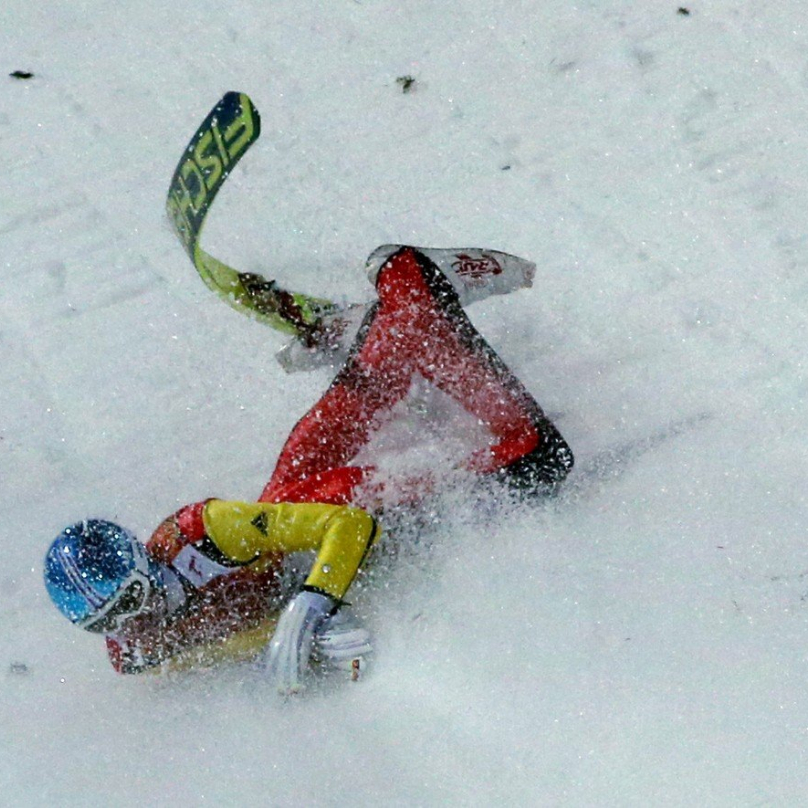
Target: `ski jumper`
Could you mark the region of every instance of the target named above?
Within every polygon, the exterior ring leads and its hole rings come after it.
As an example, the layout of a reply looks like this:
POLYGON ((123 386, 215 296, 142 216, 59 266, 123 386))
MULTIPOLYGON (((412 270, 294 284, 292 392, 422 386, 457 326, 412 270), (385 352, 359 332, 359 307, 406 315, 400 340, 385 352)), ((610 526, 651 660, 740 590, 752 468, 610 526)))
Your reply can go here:
POLYGON ((368 311, 347 360, 324 395, 298 422, 285 443, 272 476, 257 503, 210 500, 184 507, 160 525, 146 546, 149 553, 171 571, 182 591, 167 594, 182 601, 182 607, 166 616, 145 614, 132 619, 122 632, 106 639, 113 667, 126 673, 157 667, 190 649, 192 664, 221 648, 228 659, 238 655, 225 645, 241 642, 243 651, 254 654, 266 645, 270 632, 268 622, 282 605, 281 571, 284 554, 309 549, 318 555, 303 587, 342 600, 379 533, 376 522, 362 507, 367 484, 373 484, 374 467, 351 464, 386 414, 409 392, 415 373, 457 401, 490 432, 490 444, 465 458, 463 467, 485 479, 498 480, 520 492, 534 494, 553 492, 574 464, 571 450, 532 396, 470 323, 451 284, 427 255, 406 246, 394 253, 380 269, 377 278, 378 302, 368 311))
POLYGON ((389 258, 377 277, 378 303, 368 312, 348 358, 327 392, 296 425, 284 446, 274 472, 260 499, 267 502, 294 501, 353 502, 359 485, 372 476, 373 468, 350 465, 352 460, 368 442, 381 417, 406 395, 416 373, 452 397, 489 429, 493 444, 467 458, 464 467, 480 475, 495 478, 523 492, 552 492, 573 466, 571 450, 532 396, 476 330, 462 308, 453 287, 431 260, 413 248, 404 247, 389 258))

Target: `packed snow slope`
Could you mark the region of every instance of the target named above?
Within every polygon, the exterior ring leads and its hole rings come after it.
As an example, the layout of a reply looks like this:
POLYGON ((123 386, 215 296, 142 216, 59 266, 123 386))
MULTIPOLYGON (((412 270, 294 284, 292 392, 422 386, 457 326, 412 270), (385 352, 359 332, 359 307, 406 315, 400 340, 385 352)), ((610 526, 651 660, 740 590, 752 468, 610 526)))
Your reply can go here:
POLYGON ((659 0, 388 2, 382 0, 131 3, 4 0, 0 9, 2 188, 0 195, 0 498, 0 792, 6 805, 711 805, 808 805, 808 543, 806 369, 808 138, 808 30, 803 0, 700 0, 684 8, 659 0), (538 262, 535 287, 469 309, 474 322, 554 417, 579 461, 562 496, 544 507, 506 509, 483 527, 460 500, 429 550, 416 550, 358 598, 378 641, 376 669, 362 682, 282 704, 250 668, 149 679, 115 677, 98 639, 71 627, 52 609, 41 582, 42 553, 61 526, 88 515, 116 519, 144 536, 177 506, 206 497, 256 498, 288 431, 329 382, 327 370, 287 377, 272 359, 283 337, 227 308, 199 282, 163 216, 166 186, 187 139, 215 101, 230 88, 249 93, 263 114, 263 136, 233 175, 214 208, 204 244, 216 256, 312 293, 366 301, 373 293, 360 269, 365 256, 382 242, 498 248, 538 262))

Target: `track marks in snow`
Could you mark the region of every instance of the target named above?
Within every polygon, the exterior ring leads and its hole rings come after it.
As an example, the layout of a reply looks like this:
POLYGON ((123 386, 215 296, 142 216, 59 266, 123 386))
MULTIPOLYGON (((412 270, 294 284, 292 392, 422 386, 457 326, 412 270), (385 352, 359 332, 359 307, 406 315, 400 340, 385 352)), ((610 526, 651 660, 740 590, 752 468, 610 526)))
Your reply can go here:
POLYGON ((578 457, 575 470, 562 490, 561 499, 575 501, 596 491, 604 484, 615 481, 636 467, 636 463, 645 455, 680 438, 709 423, 714 417, 711 413, 703 412, 672 422, 653 431, 645 437, 629 439, 600 450, 590 457, 578 457))

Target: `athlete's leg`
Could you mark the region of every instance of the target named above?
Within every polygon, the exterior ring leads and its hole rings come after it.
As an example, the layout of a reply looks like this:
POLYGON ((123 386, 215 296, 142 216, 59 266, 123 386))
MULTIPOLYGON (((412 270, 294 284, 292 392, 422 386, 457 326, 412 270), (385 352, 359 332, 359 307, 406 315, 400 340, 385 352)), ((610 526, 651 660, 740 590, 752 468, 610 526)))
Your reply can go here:
MULTIPOLYGON (((284 446, 273 476, 261 499, 277 501, 292 490, 303 496, 316 498, 318 477, 325 489, 334 484, 330 472, 348 464, 364 446, 382 418, 409 390, 413 374, 417 372, 452 396, 490 430, 496 444, 471 458, 468 467, 480 473, 492 473, 507 479, 514 470, 519 479, 546 485, 563 478, 573 462, 569 449, 536 402, 474 328, 460 306, 454 289, 431 261, 412 248, 404 248, 388 259, 378 277, 379 304, 370 312, 358 334, 350 356, 325 395, 297 424, 284 446)), ((353 487, 358 483, 355 472, 349 475, 353 487)))
MULTIPOLYGON (((312 479, 331 470, 346 466, 368 441, 383 414, 393 407, 406 393, 409 386, 409 377, 405 374, 365 367, 353 354, 324 395, 303 417, 294 427, 283 448, 270 481, 262 494, 261 500, 277 500, 283 491, 300 486, 306 497, 317 493, 310 490, 312 479)), ((359 340, 367 336, 370 323, 360 331, 359 340)), ((375 315, 375 311, 370 314, 371 323, 375 315)))
POLYGON ((385 301, 389 287, 403 286, 408 290, 409 300, 407 326, 401 330, 409 344, 407 351, 420 374, 450 395, 490 430, 495 444, 470 458, 468 468, 484 474, 493 474, 520 488, 552 486, 565 477, 573 463, 572 452, 533 397, 476 330, 460 305, 455 290, 434 264, 420 252, 405 249, 389 262, 378 278, 379 299, 385 301))
MULTIPOLYGON (((273 475, 260 499, 275 501, 287 497, 317 497, 319 489, 315 479, 322 480, 324 491, 333 481, 331 471, 346 466, 366 444, 387 413, 409 390, 421 348, 408 341, 409 323, 414 311, 408 278, 401 277, 386 285, 377 305, 370 310, 358 333, 349 357, 325 394, 297 424, 284 445, 273 475)), ((353 488, 360 482, 353 472, 350 478, 353 488)), ((340 489, 339 497, 353 489, 340 489)))

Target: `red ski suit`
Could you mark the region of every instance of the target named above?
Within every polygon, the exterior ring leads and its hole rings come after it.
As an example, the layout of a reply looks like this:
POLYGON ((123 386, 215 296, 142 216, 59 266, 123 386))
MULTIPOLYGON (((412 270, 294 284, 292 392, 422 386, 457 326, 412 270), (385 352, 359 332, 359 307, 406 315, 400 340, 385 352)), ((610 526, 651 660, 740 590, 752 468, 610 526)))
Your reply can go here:
POLYGON ((343 503, 352 501, 358 485, 366 480, 372 469, 349 465, 378 425, 379 416, 389 411, 409 391, 414 374, 418 374, 457 401, 491 432, 493 444, 466 459, 465 468, 478 474, 495 476, 520 489, 548 491, 561 481, 573 465, 572 452, 534 399, 474 328, 463 310, 451 285, 430 260, 413 248, 402 248, 382 267, 377 280, 378 302, 368 315, 358 335, 349 358, 326 393, 295 426, 282 451, 273 474, 260 499, 264 501, 319 501, 343 503))

